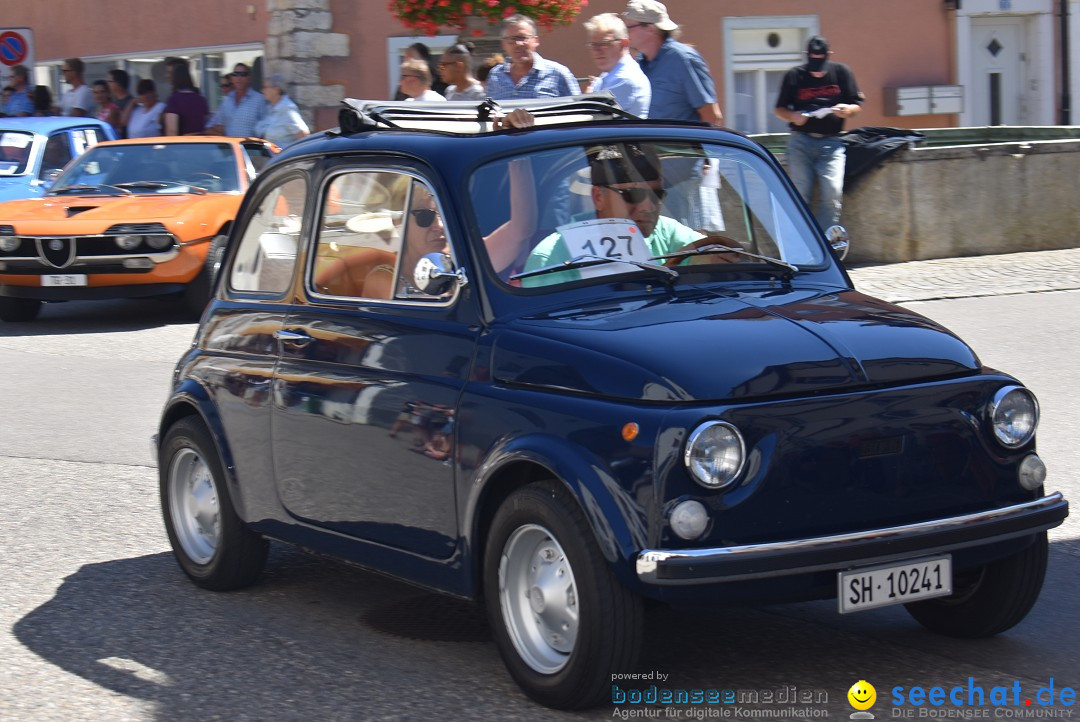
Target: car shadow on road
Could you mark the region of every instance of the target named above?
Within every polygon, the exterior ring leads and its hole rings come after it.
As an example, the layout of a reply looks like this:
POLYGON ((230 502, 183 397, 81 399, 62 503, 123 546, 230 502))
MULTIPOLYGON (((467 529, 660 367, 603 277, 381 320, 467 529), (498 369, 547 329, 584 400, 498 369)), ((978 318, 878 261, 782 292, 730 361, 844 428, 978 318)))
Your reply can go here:
MULTIPOLYGON (((555 714, 528 701, 508 678, 488 633, 483 608, 433 595, 382 577, 275 545, 264 581, 248 590, 224 594, 202 591, 189 584, 168 553, 85 565, 64 580, 54 597, 16 622, 13 633, 26 648, 57 667, 108 690, 153 704, 158 719, 208 717, 337 719, 393 716, 407 702, 408 718, 549 719, 555 714)), ((644 648, 637 672, 655 676, 622 684, 622 688, 790 690, 828 697, 816 707, 847 715, 846 688, 859 679, 872 680, 884 700, 892 686, 962 684, 969 675, 985 687, 1021 679, 1025 687, 1054 678, 1067 685, 1080 635, 1076 625, 1060 621, 1078 618, 1078 593, 1071 581, 1080 575, 1080 542, 1058 542, 1051 553, 1051 571, 1042 597, 1030 616, 1014 630, 990 640, 956 641, 922 631, 900 608, 840 617, 831 601, 774 607, 697 610, 650 609, 644 648)), ((611 719, 609 707, 563 717, 611 719)))
POLYGON ((86 334, 141 330, 169 326, 188 324, 192 326, 197 322, 177 298, 157 298, 106 300, 108 301, 45 303, 36 321, 26 322, 0 322, 0 336, 22 336, 86 334))

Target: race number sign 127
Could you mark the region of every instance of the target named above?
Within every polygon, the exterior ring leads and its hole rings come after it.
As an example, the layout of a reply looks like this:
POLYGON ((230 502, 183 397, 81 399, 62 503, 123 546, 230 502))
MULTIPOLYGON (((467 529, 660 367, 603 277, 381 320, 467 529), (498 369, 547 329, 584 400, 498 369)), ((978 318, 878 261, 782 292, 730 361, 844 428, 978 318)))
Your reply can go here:
MULTIPOLYGON (((571 259, 581 256, 595 257, 614 261, 627 260, 642 262, 649 262, 651 254, 636 223, 629 219, 606 218, 587 220, 557 227, 568 250, 571 259)), ((627 272, 635 268, 628 264, 613 263, 593 266, 580 269, 581 276, 585 278, 627 272)))

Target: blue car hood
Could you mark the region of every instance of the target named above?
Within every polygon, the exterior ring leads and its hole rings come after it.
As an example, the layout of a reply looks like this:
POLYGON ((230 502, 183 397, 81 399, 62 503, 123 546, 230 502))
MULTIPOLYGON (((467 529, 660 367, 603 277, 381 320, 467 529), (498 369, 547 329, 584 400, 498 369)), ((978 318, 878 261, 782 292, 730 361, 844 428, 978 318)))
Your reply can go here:
POLYGON ((660 402, 700 402, 794 396, 963 375, 977 371, 981 364, 972 350, 951 332, 916 313, 857 292, 788 289, 779 291, 679 296, 601 302, 519 318, 495 331, 491 373, 500 382, 621 399, 660 402))

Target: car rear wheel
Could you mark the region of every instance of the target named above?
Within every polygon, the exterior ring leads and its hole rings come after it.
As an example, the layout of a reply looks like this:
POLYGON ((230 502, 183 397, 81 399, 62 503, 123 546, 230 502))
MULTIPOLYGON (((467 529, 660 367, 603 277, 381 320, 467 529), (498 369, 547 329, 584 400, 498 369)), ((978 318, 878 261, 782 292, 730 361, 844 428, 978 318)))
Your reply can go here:
POLYGON ((39 314, 43 302, 35 299, 28 299, 4 297, 0 297, 0 320, 7 322, 26 322, 35 320, 39 314))
POLYGON ((979 638, 992 636, 1010 629, 1024 619, 1038 598, 1043 582, 1047 565, 1048 545, 1046 532, 1037 535, 1035 542, 1020 552, 967 573, 958 575, 954 583, 954 593, 948 597, 907 604, 905 609, 924 627, 939 634, 961 638, 979 638))
POLYGON ((643 625, 641 599, 616 581, 579 506, 560 483, 548 481, 531 484, 513 493, 496 512, 485 549, 484 584, 489 617, 500 653, 512 677, 529 696, 546 706, 562 709, 579 709, 598 705, 609 692, 612 673, 631 671, 639 651, 643 625))
POLYGON ((159 457, 160 495, 166 529, 175 555, 182 570, 199 586, 220 591, 240 588, 254 583, 264 568, 268 547, 265 539, 247 528, 235 511, 216 449, 204 425, 195 417, 187 417, 174 424, 164 436, 159 457))
POLYGON ((220 267, 228 237, 227 235, 218 235, 211 241, 204 264, 198 275, 184 288, 183 299, 185 306, 190 313, 197 318, 201 316, 212 296, 215 281, 220 267))

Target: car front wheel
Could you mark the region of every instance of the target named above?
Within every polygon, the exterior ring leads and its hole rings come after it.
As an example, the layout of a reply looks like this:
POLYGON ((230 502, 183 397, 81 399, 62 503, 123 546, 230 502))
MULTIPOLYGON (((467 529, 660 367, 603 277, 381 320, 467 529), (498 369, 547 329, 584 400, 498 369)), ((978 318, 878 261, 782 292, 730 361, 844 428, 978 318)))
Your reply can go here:
POLYGON ((631 670, 639 653, 643 622, 641 599, 616 581, 579 506, 560 483, 550 481, 531 484, 511 494, 495 514, 485 550, 484 585, 489 617, 500 653, 512 677, 529 696, 546 706, 562 709, 579 709, 598 705, 610 691, 611 674, 631 670))
POLYGON ((264 537, 249 530, 238 516, 233 506, 217 451, 203 422, 193 417, 187 417, 175 423, 164 436, 159 457, 160 495, 166 529, 175 555, 182 570, 199 586, 220 591, 240 588, 254 583, 262 572, 269 547, 264 537))
POLYGON ((1047 564, 1048 544, 1046 533, 1042 531, 1031 545, 1020 552, 967 573, 958 575, 954 583, 954 593, 949 596, 905 605, 908 612, 927 629, 943 635, 960 638, 979 638, 992 636, 1010 629, 1024 619, 1037 600, 1043 583, 1047 564))

